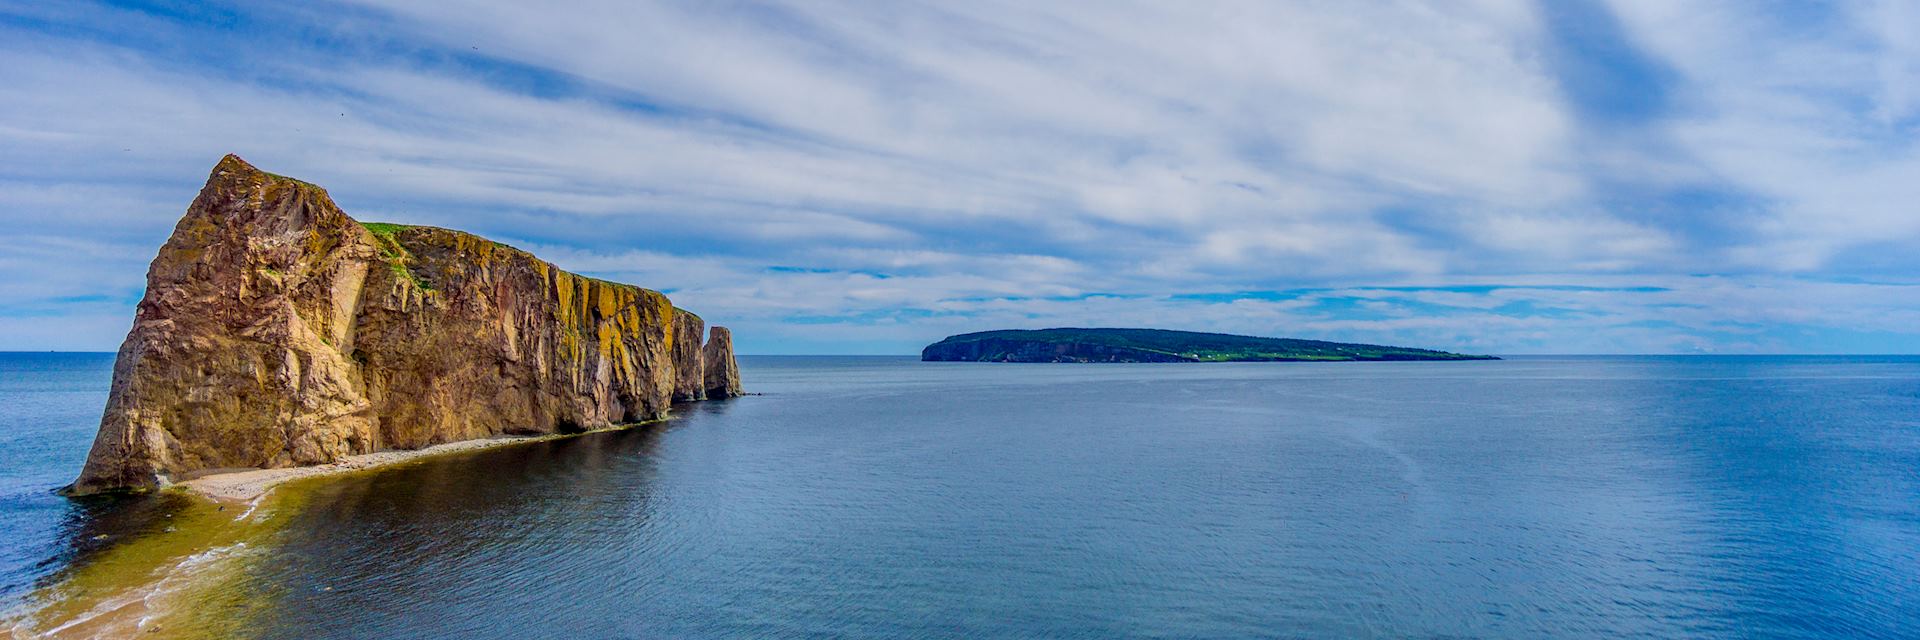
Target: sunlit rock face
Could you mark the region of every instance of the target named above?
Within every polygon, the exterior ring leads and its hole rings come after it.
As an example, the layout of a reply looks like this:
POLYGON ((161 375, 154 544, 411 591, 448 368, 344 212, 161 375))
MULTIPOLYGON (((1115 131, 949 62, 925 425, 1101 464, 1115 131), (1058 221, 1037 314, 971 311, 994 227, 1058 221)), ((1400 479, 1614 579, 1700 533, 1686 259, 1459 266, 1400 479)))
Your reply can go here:
POLYGON ((108 404, 84 469, 68 493, 149 488, 216 470, 314 465, 384 449, 409 449, 465 439, 584 430, 661 418, 673 399, 738 396, 738 375, 726 329, 714 326, 715 340, 701 347, 702 321, 654 291, 568 273, 523 251, 466 233, 436 228, 360 223, 345 214, 315 185, 264 172, 230 154, 220 162, 149 268, 147 290, 117 361, 108 404), (712 394, 712 368, 722 373, 724 394, 712 394))
POLYGON ((705 382, 704 349, 698 338, 704 333, 704 321, 698 316, 684 310, 674 308, 674 332, 676 336, 693 336, 691 340, 676 340, 673 346, 672 355, 675 374, 673 396, 673 401, 690 401, 706 399, 705 382))
POLYGON ((705 364, 705 393, 708 399, 721 399, 742 396, 743 390, 738 367, 735 360, 730 331, 723 327, 716 326, 711 329, 709 338, 703 350, 703 360, 705 364))

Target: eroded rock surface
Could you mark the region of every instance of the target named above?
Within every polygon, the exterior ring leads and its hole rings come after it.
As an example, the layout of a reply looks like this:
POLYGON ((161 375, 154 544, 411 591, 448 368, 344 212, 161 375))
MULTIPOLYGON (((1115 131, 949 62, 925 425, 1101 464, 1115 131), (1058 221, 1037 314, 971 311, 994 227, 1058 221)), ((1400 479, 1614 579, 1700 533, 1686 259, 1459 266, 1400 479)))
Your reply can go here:
POLYGON ((154 486, 219 469, 268 468, 329 463, 351 455, 494 436, 591 429, 663 417, 675 396, 731 397, 740 393, 729 333, 720 326, 703 349, 700 318, 676 309, 659 292, 567 273, 528 253, 466 233, 434 228, 360 223, 345 215, 318 186, 260 171, 233 155, 223 158, 150 267, 146 292, 117 360, 108 405, 82 474, 68 490, 74 494, 154 486))
POLYGON ((708 399, 721 399, 739 396, 743 393, 743 389, 733 350, 730 331, 723 327, 716 326, 711 329, 708 341, 703 349, 703 359, 705 366, 705 393, 708 399))
POLYGON ((676 340, 672 353, 675 375, 673 401, 690 401, 706 399, 705 385, 704 349, 698 338, 704 333, 705 324, 701 317, 675 307, 674 312, 675 336, 695 336, 693 340, 676 340))

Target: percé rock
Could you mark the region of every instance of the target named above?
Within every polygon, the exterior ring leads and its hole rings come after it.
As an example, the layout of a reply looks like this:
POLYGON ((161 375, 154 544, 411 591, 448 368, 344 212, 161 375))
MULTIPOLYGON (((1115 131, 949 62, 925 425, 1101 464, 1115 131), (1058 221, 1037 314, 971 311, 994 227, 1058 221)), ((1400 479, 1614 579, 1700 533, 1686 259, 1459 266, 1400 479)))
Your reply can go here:
POLYGON ((711 399, 721 399, 739 396, 744 393, 737 365, 734 359, 730 331, 724 327, 714 326, 704 348, 702 357, 705 364, 705 395, 711 399))
POLYGON ((739 394, 730 336, 719 326, 704 349, 699 346, 701 320, 676 309, 659 292, 567 273, 528 253, 460 231, 361 223, 344 214, 318 186, 261 171, 232 155, 222 159, 151 265, 132 329, 118 354, 108 402, 92 449, 69 494, 150 488, 217 470, 324 464, 351 455, 501 435, 570 432, 661 418, 684 388, 712 386, 704 362, 732 381, 720 398, 739 394))

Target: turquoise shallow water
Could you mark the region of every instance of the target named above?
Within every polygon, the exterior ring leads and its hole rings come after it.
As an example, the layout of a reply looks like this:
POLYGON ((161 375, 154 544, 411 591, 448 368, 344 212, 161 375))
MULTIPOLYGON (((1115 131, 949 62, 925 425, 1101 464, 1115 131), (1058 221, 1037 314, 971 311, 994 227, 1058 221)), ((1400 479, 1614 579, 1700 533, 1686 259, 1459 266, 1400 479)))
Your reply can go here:
MULTIPOLYGON (((917 362, 906 358, 744 358, 751 398, 684 406, 668 424, 445 458, 332 483, 268 546, 250 553, 239 588, 261 637, 1498 637, 1913 637, 1920 624, 1920 358, 1528 358, 1495 362, 1154 365, 1001 365, 917 362)), ((83 554, 69 535, 132 509, 44 497, 77 466, 105 390, 102 359, 59 373, 11 375, 0 389, 7 410, 3 510, 10 531, 0 566, 10 591, 83 554)))

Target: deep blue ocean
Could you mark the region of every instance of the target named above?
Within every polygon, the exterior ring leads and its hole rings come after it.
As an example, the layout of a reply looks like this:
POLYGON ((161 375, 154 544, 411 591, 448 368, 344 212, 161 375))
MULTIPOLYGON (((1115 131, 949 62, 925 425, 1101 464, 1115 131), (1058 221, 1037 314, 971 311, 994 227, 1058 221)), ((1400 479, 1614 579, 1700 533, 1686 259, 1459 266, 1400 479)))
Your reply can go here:
MULTIPOLYGON (((235 588, 252 602, 248 627, 269 638, 1135 637, 1920 638, 1920 357, 1538 357, 1485 362, 1114 365, 925 364, 909 358, 748 357, 741 360, 751 397, 682 406, 669 423, 447 457, 327 484, 271 543, 254 550, 235 588)), ((78 471, 106 396, 111 355, 0 354, 0 597, 10 601, 82 554, 74 533, 119 513, 111 502, 72 503, 47 493, 78 471)))

